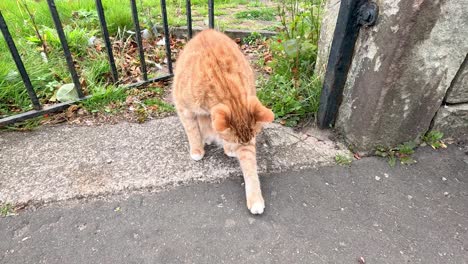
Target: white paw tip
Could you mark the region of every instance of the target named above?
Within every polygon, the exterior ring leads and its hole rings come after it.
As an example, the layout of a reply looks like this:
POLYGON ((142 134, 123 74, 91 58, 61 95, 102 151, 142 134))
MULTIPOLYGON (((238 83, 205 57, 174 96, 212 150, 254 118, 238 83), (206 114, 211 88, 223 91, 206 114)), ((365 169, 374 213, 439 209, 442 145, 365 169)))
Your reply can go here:
POLYGON ((251 213, 254 214, 262 214, 264 211, 265 206, 264 203, 260 202, 257 202, 253 204, 250 210, 251 213))
POLYGON ((192 154, 190 155, 191 157, 194 161, 198 161, 202 159, 204 156, 203 154, 192 154))

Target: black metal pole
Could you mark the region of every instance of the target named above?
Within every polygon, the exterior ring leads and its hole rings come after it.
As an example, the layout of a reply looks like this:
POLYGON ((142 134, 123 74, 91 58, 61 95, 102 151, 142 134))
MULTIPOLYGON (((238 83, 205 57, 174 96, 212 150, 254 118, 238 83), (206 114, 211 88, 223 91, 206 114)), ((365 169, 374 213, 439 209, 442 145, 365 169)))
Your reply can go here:
POLYGON ((209 28, 213 29, 214 27, 214 0, 208 0, 209 22, 209 28))
POLYGON ((82 92, 80 83, 78 75, 75 68, 73 60, 65 35, 59 16, 57 10, 54 0, 47 0, 48 4, 54 23, 61 43, 67 63, 73 82, 79 98, 83 98, 84 96, 83 92, 82 92))
POLYGON ((161 9, 163 21, 164 31, 165 44, 166 52, 167 63, 170 75, 171 74, 173 74, 172 62, 170 44, 170 35, 168 25, 167 13, 166 6, 166 2, 165 0, 161 0, 161 9))
POLYGON ((192 24, 191 7, 191 0, 186 0, 186 10, 187 22, 188 38, 191 39, 193 35, 192 30, 192 24))
POLYGON ((142 73, 143 73, 143 78, 145 81, 148 80, 146 63, 145 61, 145 57, 143 47, 144 49, 142 42, 140 24, 139 26, 138 12, 135 0, 130 0, 131 6, 132 16, 136 33, 136 39, 138 47, 139 54, 142 73))
POLYGON ((118 81, 118 75, 111 44, 107 27, 107 25, 103 8, 102 1, 100 0, 96 0, 96 7, 100 22, 101 29, 104 39, 109 62, 111 69, 111 71, 114 84, 118 81))
POLYGON ((8 29, 8 27, 0 10, 0 29, 4 37, 8 47, 16 65, 19 72, 23 80, 23 82, 27 90, 30 99, 33 105, 34 109, 39 110, 41 109, 41 105, 38 99, 26 70, 20 56, 13 39, 8 29))
POLYGON ((328 128, 334 125, 337 115, 339 107, 342 101, 344 87, 346 82, 349 69, 351 65, 356 40, 361 26, 371 26, 375 24, 378 14, 378 6, 374 3, 368 0, 342 0, 340 7, 326 71, 321 95, 317 121, 320 128, 328 128))

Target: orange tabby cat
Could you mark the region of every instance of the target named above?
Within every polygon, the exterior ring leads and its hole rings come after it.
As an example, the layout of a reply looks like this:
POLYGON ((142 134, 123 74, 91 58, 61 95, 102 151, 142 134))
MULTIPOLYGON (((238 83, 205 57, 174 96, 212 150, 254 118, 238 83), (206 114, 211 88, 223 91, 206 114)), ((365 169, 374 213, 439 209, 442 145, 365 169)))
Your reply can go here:
POLYGON ((225 35, 214 30, 206 30, 201 32, 188 42, 177 62, 173 87, 173 95, 178 115, 184 127, 190 146, 190 154, 193 160, 201 160, 204 155, 204 143, 209 144, 215 142, 222 143, 226 155, 238 158, 244 176, 247 206, 252 214, 262 214, 265 206, 260 187, 260 183, 257 172, 255 137, 261 130, 263 123, 272 122, 274 118, 273 112, 262 105, 256 96, 254 73, 248 62, 235 42, 225 35))

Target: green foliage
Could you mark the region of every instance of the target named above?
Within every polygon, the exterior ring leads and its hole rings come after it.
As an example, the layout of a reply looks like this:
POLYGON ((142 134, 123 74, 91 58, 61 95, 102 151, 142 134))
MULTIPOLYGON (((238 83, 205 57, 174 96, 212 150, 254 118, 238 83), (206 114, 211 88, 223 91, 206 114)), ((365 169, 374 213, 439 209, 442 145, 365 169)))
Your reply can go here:
POLYGON ((353 160, 351 157, 347 156, 348 155, 337 154, 335 157, 335 161, 338 165, 347 166, 351 164, 353 160))
POLYGON ((275 10, 270 8, 261 8, 263 9, 258 9, 242 11, 238 12, 234 15, 235 18, 240 19, 249 19, 258 20, 271 21, 275 20, 275 10))
POLYGON ((260 33, 256 32, 252 32, 250 35, 242 39, 245 44, 252 45, 256 44, 258 40, 264 40, 264 38, 260 33))
POLYGON ((4 204, 0 205, 0 216, 2 217, 6 217, 12 215, 14 215, 14 210, 13 206, 9 203, 4 204))
POLYGON ((399 160, 401 164, 408 165, 418 162, 412 158, 412 156, 417 145, 414 141, 410 141, 399 145, 396 148, 377 147, 375 153, 378 156, 388 158, 388 162, 391 167, 395 167, 397 160, 399 160))
POLYGON ((123 103, 127 96, 124 89, 112 86, 105 87, 101 86, 96 86, 93 90, 92 97, 82 102, 83 107, 90 112, 94 113, 103 111, 109 113, 119 110, 119 107, 109 108, 110 103, 119 105, 123 103))
POLYGON ((273 59, 266 65, 271 68, 271 74, 270 78, 260 80, 258 95, 264 104, 273 109, 275 116, 288 126, 294 126, 304 117, 309 114, 316 113, 318 109, 321 87, 321 81, 314 73, 315 64, 317 56, 317 47, 320 31, 321 9, 322 1, 310 1, 289 0, 281 2, 278 9, 283 25, 283 31, 275 38, 269 42, 273 59))
POLYGON ((429 145, 434 149, 445 148, 447 147, 442 140, 442 139, 444 135, 442 132, 432 130, 422 137, 423 142, 424 142, 429 145))
POLYGON ((174 112, 175 110, 174 106, 171 105, 165 102, 160 99, 156 98, 152 98, 150 99, 146 99, 144 102, 145 105, 150 106, 157 106, 159 111, 164 113, 165 112, 174 112))

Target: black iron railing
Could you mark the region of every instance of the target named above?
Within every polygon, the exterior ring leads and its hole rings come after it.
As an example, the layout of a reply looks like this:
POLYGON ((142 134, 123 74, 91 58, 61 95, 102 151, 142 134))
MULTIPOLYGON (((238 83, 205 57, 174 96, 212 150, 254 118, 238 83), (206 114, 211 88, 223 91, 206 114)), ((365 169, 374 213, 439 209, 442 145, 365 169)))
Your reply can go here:
MULTIPOLYGON (((85 96, 82 90, 77 71, 74 64, 73 60, 58 12, 56 7, 55 0, 47 0, 51 15, 60 40, 69 71, 79 98, 75 101, 60 103, 45 107, 40 103, 20 55, 15 44, 2 13, 0 9, 0 28, 15 63, 21 76, 34 110, 23 113, 17 114, 0 119, 0 127, 53 112, 57 112, 66 109, 69 105, 88 98, 93 95, 85 96)), ((138 16, 138 12, 135 0, 129 0, 135 31, 136 40, 138 47, 138 51, 140 62, 141 72, 143 76, 143 81, 126 85, 127 88, 143 86, 150 83, 169 79, 173 77, 173 70, 171 56, 169 27, 167 18, 166 1, 160 0, 162 20, 164 31, 164 36, 168 70, 169 74, 155 78, 148 78, 148 73, 147 71, 138 16)), ((106 22, 104 10, 101 0, 95 0, 97 12, 109 62, 111 72, 112 80, 115 84, 119 84, 119 79, 106 22)), ((191 0, 186 0, 188 38, 192 38, 191 0)), ((209 27, 214 29, 214 0, 208 0, 209 27)))

